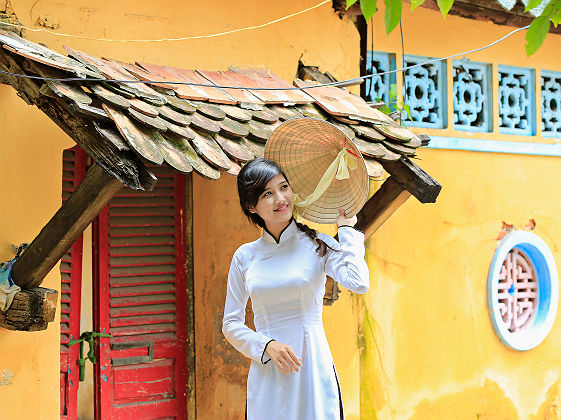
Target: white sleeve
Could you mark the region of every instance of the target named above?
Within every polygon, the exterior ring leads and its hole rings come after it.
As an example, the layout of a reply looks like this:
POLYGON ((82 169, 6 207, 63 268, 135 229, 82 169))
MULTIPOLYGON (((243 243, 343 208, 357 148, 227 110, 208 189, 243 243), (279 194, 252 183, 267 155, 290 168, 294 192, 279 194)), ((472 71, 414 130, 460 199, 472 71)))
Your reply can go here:
POLYGON ((333 250, 328 249, 328 252, 325 265, 325 272, 337 282, 350 291, 361 294, 366 293, 369 289, 369 270, 365 260, 364 233, 349 226, 341 226, 338 231, 339 242, 328 236, 331 240, 327 243, 333 250))
POLYGON ((233 347, 245 356, 257 362, 266 363, 271 359, 265 352, 267 346, 272 339, 259 332, 250 329, 245 323, 245 313, 247 301, 249 297, 238 261, 239 257, 236 252, 232 260, 228 276, 227 287, 222 329, 224 336, 233 347))

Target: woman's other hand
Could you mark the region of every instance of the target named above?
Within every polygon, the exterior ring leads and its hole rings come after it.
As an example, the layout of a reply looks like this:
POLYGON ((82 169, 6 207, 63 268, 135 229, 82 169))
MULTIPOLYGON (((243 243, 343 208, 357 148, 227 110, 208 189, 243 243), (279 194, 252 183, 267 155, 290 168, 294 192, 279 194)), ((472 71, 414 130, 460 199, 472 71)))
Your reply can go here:
POLYGON ((350 218, 346 217, 344 209, 340 208, 339 211, 339 215, 336 221, 336 223, 337 227, 344 226, 349 226, 354 227, 357 222, 357 218, 356 215, 350 218))
POLYGON ((266 352, 271 358, 276 365, 283 373, 288 374, 294 371, 299 372, 299 367, 303 366, 301 362, 301 359, 297 357, 293 350, 289 345, 285 344, 276 341, 272 341, 267 345, 266 352))

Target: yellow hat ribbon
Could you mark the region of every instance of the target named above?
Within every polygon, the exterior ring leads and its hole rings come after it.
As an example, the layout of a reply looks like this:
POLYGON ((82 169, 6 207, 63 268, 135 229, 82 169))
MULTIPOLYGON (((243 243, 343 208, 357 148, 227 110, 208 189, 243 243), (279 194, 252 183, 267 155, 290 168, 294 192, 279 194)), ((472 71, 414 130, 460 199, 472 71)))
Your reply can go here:
POLYGON ((298 194, 294 194, 294 209, 293 213, 297 221, 300 221, 305 210, 322 196, 326 191, 333 181, 335 179, 341 180, 348 179, 350 175, 349 170, 353 170, 357 169, 358 165, 357 161, 358 157, 347 148, 345 146, 338 154, 334 160, 327 169, 313 192, 303 200, 298 194))

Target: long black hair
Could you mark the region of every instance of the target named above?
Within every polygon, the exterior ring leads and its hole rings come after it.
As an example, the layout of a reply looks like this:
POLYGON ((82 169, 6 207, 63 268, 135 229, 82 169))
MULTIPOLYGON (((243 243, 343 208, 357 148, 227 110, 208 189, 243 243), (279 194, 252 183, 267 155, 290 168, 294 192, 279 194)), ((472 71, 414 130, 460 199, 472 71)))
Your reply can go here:
MULTIPOLYGON (((254 225, 265 228, 265 221, 256 213, 250 212, 250 208, 256 206, 260 196, 265 189, 267 184, 271 179, 280 174, 286 179, 288 179, 282 169, 273 161, 263 158, 256 158, 247 163, 240 171, 237 177, 237 185, 240 203, 243 212, 254 225)), ((302 223, 296 222, 298 229, 304 233, 317 244, 316 252, 320 257, 325 255, 328 247, 325 242, 317 237, 317 231, 302 223)))

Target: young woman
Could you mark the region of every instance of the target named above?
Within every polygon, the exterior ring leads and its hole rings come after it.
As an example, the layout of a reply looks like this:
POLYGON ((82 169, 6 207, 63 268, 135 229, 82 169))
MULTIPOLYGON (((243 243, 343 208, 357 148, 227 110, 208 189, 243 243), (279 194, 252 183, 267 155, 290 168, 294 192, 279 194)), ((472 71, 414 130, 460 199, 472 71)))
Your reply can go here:
POLYGON ((339 241, 295 221, 292 216, 294 205, 293 192, 281 168, 268 159, 255 159, 244 166, 238 176, 237 182, 241 208, 251 222, 263 228, 262 236, 258 240, 243 245, 236 250, 229 271, 222 331, 229 342, 240 352, 251 360, 247 384, 246 418, 252 420, 337 420, 344 418, 342 401, 337 375, 322 323, 322 314, 326 275, 333 278, 344 287, 356 293, 366 293, 369 287, 368 268, 364 259, 364 234, 354 228, 356 217, 346 218, 342 210, 337 220, 339 241), (245 325, 245 310, 248 296, 251 300, 256 332, 245 325))

